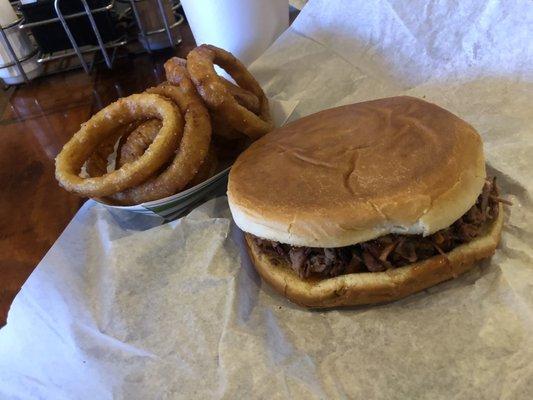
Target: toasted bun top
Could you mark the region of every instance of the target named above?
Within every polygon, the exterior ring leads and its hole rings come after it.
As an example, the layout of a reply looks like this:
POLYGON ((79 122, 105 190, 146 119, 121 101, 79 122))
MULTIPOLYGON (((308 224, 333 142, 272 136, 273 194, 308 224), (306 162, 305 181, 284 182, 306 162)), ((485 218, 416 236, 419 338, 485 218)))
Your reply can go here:
POLYGON ((481 192, 485 177, 485 165, 481 138, 470 125, 451 113, 433 104, 411 97, 392 97, 329 109, 298 120, 268 134, 250 146, 236 161, 230 172, 228 188, 229 204, 236 224, 244 231, 263 238, 299 246, 320 247, 341 247, 365 241, 390 233, 431 234, 450 225, 472 206, 481 192))

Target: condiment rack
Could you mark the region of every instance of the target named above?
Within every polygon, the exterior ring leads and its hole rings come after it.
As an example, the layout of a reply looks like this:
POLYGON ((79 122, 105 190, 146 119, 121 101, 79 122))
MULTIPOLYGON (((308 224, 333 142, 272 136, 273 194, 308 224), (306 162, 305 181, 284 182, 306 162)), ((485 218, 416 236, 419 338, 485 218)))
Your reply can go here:
MULTIPOLYGON (((149 0, 111 0, 102 7, 90 9, 87 0, 79 0, 83 6, 83 11, 64 15, 61 9, 61 3, 70 0, 54 0, 54 8, 56 17, 36 22, 26 22, 23 16, 5 26, 0 26, 0 44, 4 43, 12 61, 0 65, 0 69, 16 67, 27 84, 31 79, 24 70, 23 63, 38 54, 37 62, 44 65, 54 61, 76 58, 78 62, 74 64, 59 65, 55 70, 47 71, 46 75, 69 69, 81 67, 89 74, 97 61, 98 55, 102 56, 104 62, 108 68, 112 69, 117 49, 124 47, 135 47, 135 52, 142 48, 148 52, 152 52, 150 41, 152 36, 165 34, 168 41, 168 47, 175 46, 182 41, 176 28, 184 21, 184 17, 176 12, 180 6, 179 1, 167 0, 152 0, 157 4, 158 12, 163 28, 148 30, 144 25, 139 10, 141 3, 149 0), (32 40, 33 48, 25 54, 18 57, 8 37, 7 31, 16 27, 21 31, 29 32, 33 28, 55 23, 60 22, 71 45, 71 49, 45 54, 36 42, 32 40), (136 27, 125 29, 125 34, 114 40, 104 42, 99 28, 95 20, 95 14, 120 10, 117 17, 118 24, 130 20, 136 27), (94 45, 79 46, 67 23, 68 20, 86 16, 98 43, 94 45), (168 6, 175 17, 175 23, 168 19, 168 6), (138 46, 140 40, 144 46, 138 46), (133 29, 135 35, 130 34, 133 29), (119 8, 116 3, 121 3, 119 8)), ((20 1, 15 1, 10 3, 17 9, 20 1)))

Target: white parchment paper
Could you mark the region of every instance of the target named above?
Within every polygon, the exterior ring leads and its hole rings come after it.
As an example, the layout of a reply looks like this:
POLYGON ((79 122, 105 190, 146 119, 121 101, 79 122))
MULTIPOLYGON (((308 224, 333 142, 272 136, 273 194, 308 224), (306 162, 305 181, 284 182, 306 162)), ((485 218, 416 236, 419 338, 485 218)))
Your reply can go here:
POLYGON ((262 283, 242 251, 242 237, 232 223, 225 197, 210 201, 185 218, 162 226, 154 219, 109 210, 88 201, 31 276, 13 303, 7 326, 0 331, 0 398, 87 399, 241 398, 468 399, 530 399, 533 394, 533 201, 533 94, 532 5, 526 1, 341 1, 311 0, 294 23, 251 68, 269 95, 279 100, 299 102, 291 120, 327 107, 398 94, 417 95, 446 107, 471 123, 483 136, 489 173, 497 176, 502 189, 515 204, 507 210, 502 242, 494 257, 459 278, 397 302, 378 306, 326 311, 307 311, 291 304, 262 283))

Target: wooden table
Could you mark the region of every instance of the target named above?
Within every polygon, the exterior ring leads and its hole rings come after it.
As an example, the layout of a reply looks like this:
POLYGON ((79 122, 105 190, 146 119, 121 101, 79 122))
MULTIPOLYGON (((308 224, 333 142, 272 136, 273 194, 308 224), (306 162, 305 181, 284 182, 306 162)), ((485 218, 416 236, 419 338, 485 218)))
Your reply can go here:
POLYGON ((24 282, 61 233, 85 200, 60 189, 54 177, 54 158, 68 139, 93 112, 120 97, 139 92, 164 80, 162 64, 173 55, 184 57, 196 45, 188 25, 181 25, 182 41, 175 49, 163 51, 153 55, 146 54, 118 59, 112 72, 101 66, 89 76, 80 70, 37 79, 29 84, 0 94, 0 300, 0 327, 4 325, 10 304, 24 282))

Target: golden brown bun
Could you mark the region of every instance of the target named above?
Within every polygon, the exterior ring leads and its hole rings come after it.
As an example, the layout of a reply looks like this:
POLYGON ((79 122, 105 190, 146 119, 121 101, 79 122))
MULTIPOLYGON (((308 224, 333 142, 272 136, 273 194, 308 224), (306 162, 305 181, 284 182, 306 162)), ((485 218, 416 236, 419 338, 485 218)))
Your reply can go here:
POLYGON ((266 255, 260 251, 248 234, 245 235, 249 254, 256 269, 264 280, 270 284, 278 292, 299 305, 314 308, 321 308, 370 304, 394 301, 423 290, 442 282, 456 277, 470 269, 476 261, 491 256, 499 243, 503 220, 503 209, 500 203, 498 218, 486 227, 484 235, 447 253, 447 258, 440 255, 406 266, 381 272, 355 273, 321 280, 302 279, 294 272, 286 262, 281 259, 266 255))
POLYGON ((268 134, 250 146, 237 160, 230 172, 228 190, 229 203, 235 222, 242 230, 263 238, 299 246, 320 247, 340 247, 365 241, 390 233, 430 234, 448 226, 466 212, 475 202, 483 187, 485 176, 485 165, 481 138, 470 125, 451 113, 433 104, 411 97, 394 97, 349 105, 323 111, 298 120, 268 134))

